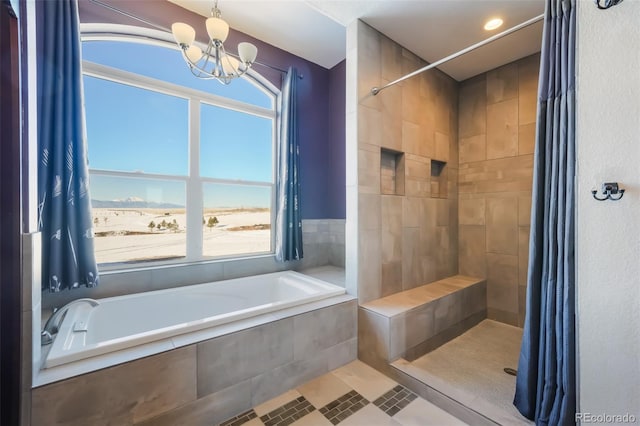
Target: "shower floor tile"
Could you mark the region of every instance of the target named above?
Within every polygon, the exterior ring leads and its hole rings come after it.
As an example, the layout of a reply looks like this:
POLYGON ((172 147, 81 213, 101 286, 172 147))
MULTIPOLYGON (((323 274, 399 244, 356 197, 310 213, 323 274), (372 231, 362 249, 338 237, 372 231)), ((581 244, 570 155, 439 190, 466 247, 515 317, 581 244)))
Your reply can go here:
POLYGON ((465 425, 461 421, 420 397, 408 389, 363 363, 357 360, 308 382, 246 412, 225 421, 220 425, 229 426, 289 426, 328 426, 332 425, 355 426, 430 426, 465 425))
POLYGON ((505 373, 504 368, 517 369, 522 333, 523 329, 491 320, 485 320, 463 334, 423 356, 411 362, 403 360, 395 362, 403 371, 465 405, 500 423, 519 424, 530 424, 527 420, 518 413, 512 403, 514 397, 516 377, 505 373))

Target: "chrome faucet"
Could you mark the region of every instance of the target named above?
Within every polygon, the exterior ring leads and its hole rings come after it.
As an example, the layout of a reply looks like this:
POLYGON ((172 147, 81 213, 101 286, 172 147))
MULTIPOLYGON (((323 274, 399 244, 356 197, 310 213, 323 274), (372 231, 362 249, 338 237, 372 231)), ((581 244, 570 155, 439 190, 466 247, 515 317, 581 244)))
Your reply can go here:
POLYGON ((88 303, 94 307, 100 304, 98 301, 90 298, 80 298, 70 302, 58 309, 54 309, 54 311, 45 324, 43 331, 41 333, 41 345, 47 345, 53 342, 53 335, 57 333, 60 325, 69 308, 75 304, 84 303, 88 303))

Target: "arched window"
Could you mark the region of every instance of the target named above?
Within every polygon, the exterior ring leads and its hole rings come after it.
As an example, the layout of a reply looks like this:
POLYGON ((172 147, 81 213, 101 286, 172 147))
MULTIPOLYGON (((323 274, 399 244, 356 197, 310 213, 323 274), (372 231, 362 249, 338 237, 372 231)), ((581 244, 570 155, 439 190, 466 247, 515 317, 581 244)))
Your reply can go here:
POLYGON ((165 263, 198 261, 222 257, 237 257, 273 252, 275 182, 276 101, 278 90, 253 71, 226 86, 211 80, 200 80, 192 75, 175 46, 164 33, 123 26, 84 26, 82 43, 86 128, 89 154, 90 184, 94 221, 96 256, 103 268, 154 261, 165 263))

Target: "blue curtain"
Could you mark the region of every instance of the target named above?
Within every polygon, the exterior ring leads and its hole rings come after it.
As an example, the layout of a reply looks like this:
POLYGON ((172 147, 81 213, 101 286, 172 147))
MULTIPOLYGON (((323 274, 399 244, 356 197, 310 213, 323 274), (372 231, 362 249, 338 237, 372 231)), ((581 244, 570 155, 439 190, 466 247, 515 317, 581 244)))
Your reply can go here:
POLYGON ((533 189, 526 313, 523 338, 518 367, 514 404, 523 415, 541 425, 575 425, 576 393, 575 340, 575 273, 574 250, 575 206, 574 194, 575 156, 575 66, 576 0, 546 0, 543 40, 541 56, 533 189))
POLYGON ((92 287, 98 284, 98 273, 95 259, 89 190, 89 184, 83 106, 83 94, 78 10, 76 0, 39 1, 38 18, 39 49, 38 66, 38 197, 38 212, 39 228, 42 233, 42 287, 52 292, 83 286, 92 287))
POLYGON ((276 258, 280 261, 288 261, 302 259, 303 255, 302 236, 302 225, 300 213, 300 159, 298 135, 297 108, 297 90, 298 74, 296 68, 290 67, 285 78, 281 92, 281 118, 278 148, 277 197, 276 236, 276 258))

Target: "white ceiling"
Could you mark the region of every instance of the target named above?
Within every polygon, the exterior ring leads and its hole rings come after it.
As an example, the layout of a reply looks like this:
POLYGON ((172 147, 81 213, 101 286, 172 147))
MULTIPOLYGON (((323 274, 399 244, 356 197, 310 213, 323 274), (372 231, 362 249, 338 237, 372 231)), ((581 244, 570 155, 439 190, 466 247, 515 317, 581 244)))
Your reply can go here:
MULTIPOLYGON (((218 5, 224 18, 233 28, 327 68, 331 68, 345 58, 346 46, 346 26, 355 19, 360 19, 429 62, 433 62, 489 37, 497 33, 543 13, 545 0, 220 0, 218 5), (485 21, 493 17, 501 17, 504 21, 503 27, 491 32, 482 29, 485 21)), ((441 70, 460 81, 541 50, 542 22, 533 25, 440 66, 441 70)), ((209 0, 168 0, 203 16, 208 16, 213 2, 209 0)))

